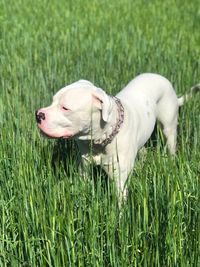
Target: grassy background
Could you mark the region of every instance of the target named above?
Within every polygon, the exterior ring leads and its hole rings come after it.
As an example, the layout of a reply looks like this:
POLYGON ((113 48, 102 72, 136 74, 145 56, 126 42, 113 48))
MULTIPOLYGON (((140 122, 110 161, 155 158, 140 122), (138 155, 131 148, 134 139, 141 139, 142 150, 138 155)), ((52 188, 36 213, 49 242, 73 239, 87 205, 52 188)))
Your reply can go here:
POLYGON ((54 93, 62 86, 82 78, 90 80, 110 93, 115 94, 136 75, 142 72, 156 72, 165 76, 173 82, 178 94, 184 93, 189 87, 200 81, 200 2, 196 0, 191 2, 179 0, 154 1, 136 0, 98 0, 72 0, 32 1, 28 0, 8 1, 0 0, 0 230, 0 266, 148 266, 174 267, 181 266, 200 266, 199 252, 200 248, 200 206, 199 202, 200 152, 200 99, 198 95, 181 109, 179 121, 178 148, 177 158, 172 159, 163 152, 163 138, 158 127, 158 139, 157 146, 148 145, 147 161, 138 161, 130 178, 129 197, 119 220, 114 184, 110 182, 106 185, 101 172, 87 182, 81 180, 74 165, 76 150, 74 143, 48 140, 40 136, 35 123, 34 112, 37 108, 49 104, 54 93))

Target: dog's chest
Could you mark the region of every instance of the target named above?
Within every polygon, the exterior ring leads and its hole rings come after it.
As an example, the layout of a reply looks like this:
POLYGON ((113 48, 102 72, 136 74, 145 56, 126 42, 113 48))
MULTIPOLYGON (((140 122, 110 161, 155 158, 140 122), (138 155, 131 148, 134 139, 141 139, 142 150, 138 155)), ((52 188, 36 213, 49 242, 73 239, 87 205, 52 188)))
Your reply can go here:
POLYGON ((110 145, 106 148, 108 149, 103 148, 98 145, 94 147, 91 147, 91 148, 82 142, 83 143, 78 143, 79 149, 81 154, 81 158, 85 161, 90 164, 103 165, 109 165, 116 161, 117 159, 115 151, 110 145), (107 148, 109 147, 110 147, 109 149, 107 148))
POLYGON ((89 163, 91 164, 94 163, 97 165, 101 165, 102 163, 102 154, 94 155, 91 154, 93 153, 88 154, 90 153, 85 153, 87 154, 82 155, 82 159, 83 159, 89 163))

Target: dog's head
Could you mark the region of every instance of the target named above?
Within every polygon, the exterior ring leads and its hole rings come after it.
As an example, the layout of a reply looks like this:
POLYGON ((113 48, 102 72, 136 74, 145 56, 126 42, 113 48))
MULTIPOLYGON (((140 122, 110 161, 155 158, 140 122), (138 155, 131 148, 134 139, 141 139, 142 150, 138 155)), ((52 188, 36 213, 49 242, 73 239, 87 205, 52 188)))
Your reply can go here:
POLYGON ((84 80, 81 80, 76 82, 61 89, 54 95, 52 104, 48 107, 42 108, 36 111, 36 119, 38 126, 43 133, 47 136, 51 138, 69 138, 75 136, 83 136, 91 133, 93 126, 101 127, 102 121, 105 123, 109 122, 112 106, 112 102, 109 97, 102 89, 98 88, 88 81, 84 80))

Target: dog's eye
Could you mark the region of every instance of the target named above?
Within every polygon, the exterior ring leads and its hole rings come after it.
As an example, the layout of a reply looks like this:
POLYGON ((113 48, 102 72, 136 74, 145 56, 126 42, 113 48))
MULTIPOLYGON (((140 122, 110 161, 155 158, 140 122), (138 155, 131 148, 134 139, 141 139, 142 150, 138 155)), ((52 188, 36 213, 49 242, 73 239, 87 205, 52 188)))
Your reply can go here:
POLYGON ((63 106, 62 109, 66 111, 70 110, 69 109, 63 106))

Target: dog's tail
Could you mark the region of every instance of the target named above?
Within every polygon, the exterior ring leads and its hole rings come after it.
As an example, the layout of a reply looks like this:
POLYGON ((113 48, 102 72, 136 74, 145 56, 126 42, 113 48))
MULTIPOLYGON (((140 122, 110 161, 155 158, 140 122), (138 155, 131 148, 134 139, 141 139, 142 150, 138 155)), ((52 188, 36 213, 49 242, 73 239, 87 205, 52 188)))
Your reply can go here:
POLYGON ((186 102, 193 97, 193 95, 199 92, 200 92, 200 83, 196 85, 191 88, 189 93, 187 93, 184 95, 178 98, 178 105, 180 106, 184 105, 185 101, 186 102))

